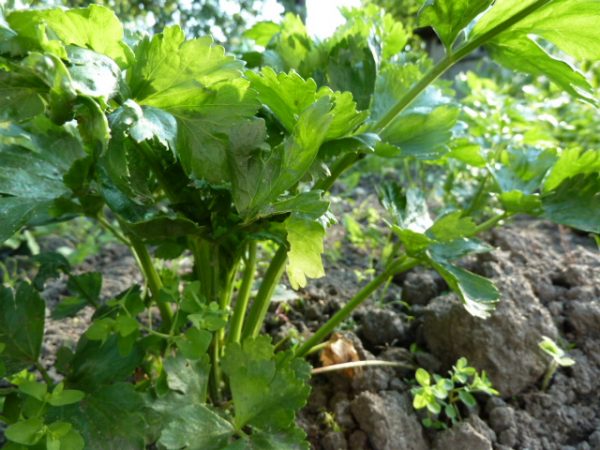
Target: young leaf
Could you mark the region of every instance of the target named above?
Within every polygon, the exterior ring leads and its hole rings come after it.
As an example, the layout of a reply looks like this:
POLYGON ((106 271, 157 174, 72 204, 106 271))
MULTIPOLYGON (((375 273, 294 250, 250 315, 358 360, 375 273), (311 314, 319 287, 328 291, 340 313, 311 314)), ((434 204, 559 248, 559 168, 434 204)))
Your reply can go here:
POLYGON ((18 285, 15 294, 11 289, 0 286, 0 342, 6 346, 1 357, 10 375, 36 363, 40 354, 44 330, 45 304, 38 294, 29 284, 23 282, 18 285))
POLYGON ((17 422, 7 427, 4 433, 7 439, 16 443, 29 446, 34 445, 42 438, 44 424, 41 418, 34 417, 29 419, 17 422))
POLYGON ((276 74, 273 69, 265 66, 259 74, 252 72, 247 72, 247 76, 252 82, 252 86, 258 93, 259 100, 269 108, 288 131, 292 132, 300 115, 309 107, 319 99, 325 97, 329 97, 333 103, 332 116, 332 121, 326 134, 324 140, 338 139, 352 133, 366 118, 366 113, 359 113, 356 109, 356 104, 349 92, 333 92, 329 87, 323 87, 317 90, 317 85, 312 78, 305 80, 295 72, 276 74))
POLYGON ((288 278, 293 289, 306 286, 307 278, 319 278, 325 275, 321 255, 323 252, 323 240, 325 236, 325 231, 322 224, 316 221, 292 215, 284 223, 287 233, 287 239, 290 245, 290 250, 288 253, 288 259, 287 270, 288 278))
POLYGON ((429 373, 425 370, 421 368, 420 368, 416 370, 415 378, 417 381, 421 386, 426 387, 430 386, 431 382, 431 378, 429 373))
POLYGON ((543 188, 543 192, 550 192, 559 186, 562 182, 571 177, 581 174, 600 173, 600 150, 596 149, 585 150, 576 147, 564 150, 559 156, 558 159, 551 169, 544 181, 543 188))

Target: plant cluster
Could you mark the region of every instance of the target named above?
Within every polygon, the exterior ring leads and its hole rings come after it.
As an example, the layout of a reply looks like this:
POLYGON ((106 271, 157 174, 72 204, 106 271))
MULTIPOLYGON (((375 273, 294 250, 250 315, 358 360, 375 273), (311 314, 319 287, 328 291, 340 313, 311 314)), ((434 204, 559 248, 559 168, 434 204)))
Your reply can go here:
POLYGON ((429 0, 420 12, 421 24, 432 26, 444 44, 446 56, 436 64, 408 44, 412 32, 374 6, 346 11, 347 23, 326 41, 311 40, 301 20, 289 14, 281 24, 260 23, 245 33, 258 47, 236 59, 206 37, 187 40, 179 26, 136 40, 126 39, 122 24, 106 7, 5 11, 0 28, 0 243, 22 229, 86 216, 132 250, 145 280, 143 285, 133 285, 112 299, 101 298, 102 277, 96 273, 75 274, 62 254, 43 253, 34 258, 37 269, 31 277, 0 289, 0 339, 3 383, 0 392, 0 420, 8 425, 8 449, 140 449, 151 443, 163 449, 292 449, 308 447, 293 418, 308 398, 310 369, 304 357, 350 316, 354 310, 395 275, 422 264, 438 271, 471 314, 485 319, 500 298, 492 282, 461 267, 458 258, 490 249, 475 236, 523 212, 594 233, 600 232, 600 153, 597 149, 516 147, 509 144, 490 149, 461 117, 464 110, 440 75, 483 45, 500 64, 546 78, 575 98, 594 104, 594 89, 583 74, 559 58, 600 59, 600 31, 595 25, 600 3, 590 0, 429 0), (261 331, 274 291, 285 273, 294 290, 325 274, 321 259, 325 232, 333 220, 327 195, 337 178, 361 160, 377 157, 403 161, 406 178, 380 187, 381 204, 389 211, 392 242, 372 279, 315 333, 291 348, 275 347, 261 331), (51 314, 69 318, 85 308, 93 309, 92 322, 75 346, 60 348, 52 371, 40 360, 45 324, 45 304, 40 294, 47 280, 65 275, 69 292, 51 314), (449 172, 487 170, 475 194, 432 213, 421 182, 430 167, 449 172), (177 260, 185 254, 194 264, 187 273, 159 269, 156 260, 177 260))
POLYGON ((433 381, 430 373, 421 368, 417 369, 415 379, 419 386, 412 389, 413 401, 413 407, 417 410, 426 409, 428 416, 422 420, 424 426, 431 428, 445 429, 448 423, 454 424, 461 419, 460 404, 470 408, 476 407, 477 402, 473 394, 481 393, 494 396, 499 394, 493 387, 485 372, 478 374, 476 369, 468 365, 467 359, 463 357, 459 359, 449 372, 449 377, 445 378, 437 374, 433 374, 433 381))

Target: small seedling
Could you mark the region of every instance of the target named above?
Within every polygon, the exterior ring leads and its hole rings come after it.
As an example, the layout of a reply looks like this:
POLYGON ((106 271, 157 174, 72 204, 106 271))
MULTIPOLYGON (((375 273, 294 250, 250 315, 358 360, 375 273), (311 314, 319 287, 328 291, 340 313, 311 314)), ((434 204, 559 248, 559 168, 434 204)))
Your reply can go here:
POLYGON ((552 378, 559 367, 569 367, 575 365, 575 360, 567 356, 565 350, 558 346, 556 342, 547 336, 543 336, 541 341, 539 343, 539 348, 552 358, 542 382, 542 391, 547 391, 552 378))
POLYGON ((425 370, 421 368, 417 369, 415 379, 419 386, 412 389, 413 401, 413 407, 417 410, 427 409, 428 417, 422 420, 423 425, 429 428, 446 429, 449 423, 452 425, 461 420, 461 415, 459 405, 463 404, 468 408, 472 408, 477 404, 474 393, 484 393, 490 395, 498 395, 498 391, 494 389, 484 370, 479 375, 476 369, 469 366, 466 358, 460 358, 449 373, 450 378, 444 378, 436 374, 432 376, 425 370))

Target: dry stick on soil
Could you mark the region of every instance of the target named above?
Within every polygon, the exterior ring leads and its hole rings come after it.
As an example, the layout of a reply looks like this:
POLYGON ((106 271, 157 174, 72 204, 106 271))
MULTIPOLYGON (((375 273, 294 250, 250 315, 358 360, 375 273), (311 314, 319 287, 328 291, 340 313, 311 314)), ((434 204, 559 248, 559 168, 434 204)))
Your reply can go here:
POLYGON ((380 366, 397 367, 415 370, 416 366, 409 364, 398 362, 387 361, 379 360, 367 360, 363 361, 357 361, 351 362, 332 365, 313 369, 311 372, 314 375, 330 372, 363 367, 372 366, 380 366))

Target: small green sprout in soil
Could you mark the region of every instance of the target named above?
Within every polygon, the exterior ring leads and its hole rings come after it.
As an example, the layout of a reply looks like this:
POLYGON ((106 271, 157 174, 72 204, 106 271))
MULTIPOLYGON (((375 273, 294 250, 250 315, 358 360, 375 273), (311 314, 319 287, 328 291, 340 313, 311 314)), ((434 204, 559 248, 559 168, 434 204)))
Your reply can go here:
POLYGON ((421 368, 417 369, 415 376, 418 386, 411 390, 413 397, 413 407, 417 410, 426 410, 427 416, 422 421, 423 425, 429 428, 446 429, 449 425, 453 425, 462 419, 460 407, 461 404, 470 409, 476 406, 477 402, 473 394, 480 393, 496 396, 498 392, 492 386, 491 382, 483 370, 480 375, 474 367, 469 366, 466 358, 460 358, 449 373, 449 377, 445 378, 434 373, 433 378, 429 372, 421 368))
POLYGON ((551 357, 551 360, 543 379, 541 387, 542 391, 547 391, 551 380, 559 367, 569 367, 575 365, 575 360, 567 356, 566 351, 559 346, 556 342, 547 336, 543 336, 543 340, 538 343, 539 347, 543 352, 551 357))

